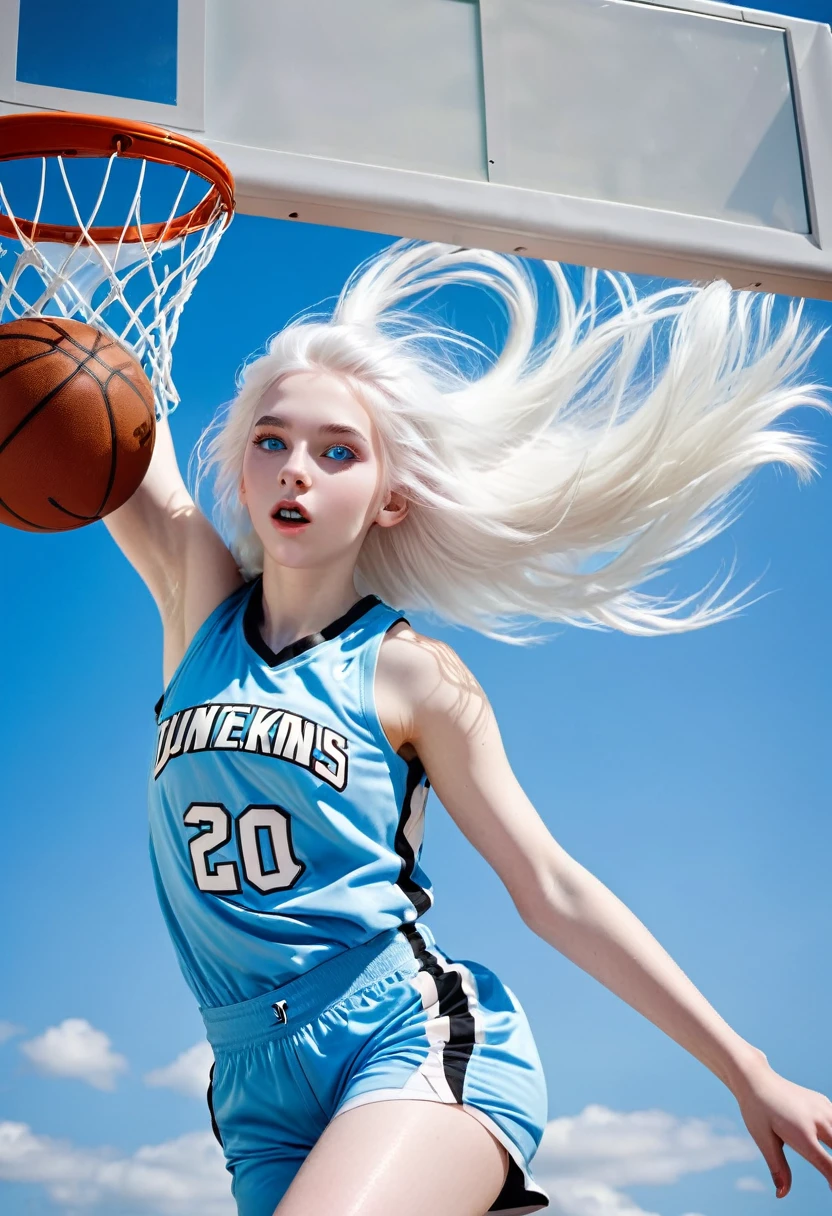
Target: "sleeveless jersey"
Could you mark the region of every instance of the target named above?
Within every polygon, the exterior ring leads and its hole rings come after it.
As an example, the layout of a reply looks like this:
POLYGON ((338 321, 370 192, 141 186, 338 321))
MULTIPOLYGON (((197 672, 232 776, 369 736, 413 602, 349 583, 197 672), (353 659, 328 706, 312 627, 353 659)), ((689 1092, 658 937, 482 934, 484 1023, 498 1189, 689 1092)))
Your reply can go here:
POLYGON ((203 1008, 233 1004, 267 992, 337 954, 401 924, 415 921, 432 903, 429 884, 419 865, 428 782, 420 760, 407 762, 394 751, 381 728, 372 691, 381 639, 403 614, 369 594, 328 627, 273 654, 261 637, 262 579, 255 580, 221 603, 196 634, 157 707, 157 747, 149 784, 151 861, 161 906, 184 976, 203 1008))

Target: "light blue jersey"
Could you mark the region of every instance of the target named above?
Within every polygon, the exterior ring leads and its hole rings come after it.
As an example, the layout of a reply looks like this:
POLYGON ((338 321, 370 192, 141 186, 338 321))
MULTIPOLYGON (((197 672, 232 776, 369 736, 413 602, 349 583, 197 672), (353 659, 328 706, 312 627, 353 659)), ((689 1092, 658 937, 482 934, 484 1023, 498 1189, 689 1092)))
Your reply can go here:
POLYGON ((325 629, 273 654, 261 637, 262 580, 258 579, 225 599, 197 632, 157 708, 158 731, 155 761, 149 781, 151 856, 160 902, 184 975, 202 1007, 228 1006, 264 994, 338 954, 419 917, 431 904, 430 886, 419 865, 428 782, 418 758, 408 763, 393 750, 380 725, 372 692, 381 639, 402 614, 370 594, 325 629))
POLYGON ((419 865, 428 781, 418 758, 408 763, 394 752, 379 723, 373 692, 380 642, 402 613, 368 595, 329 627, 273 654, 261 637, 262 580, 230 595, 198 630, 158 707, 157 749, 149 783, 151 854, 160 901, 184 973, 201 1006, 215 1061, 209 1093, 214 1130, 223 1145, 239 1216, 270 1216, 324 1129, 338 1113, 372 1102, 403 1099, 459 1104, 487 1127, 510 1156, 505 1184, 490 1211, 506 1216, 537 1212, 548 1203, 528 1168, 546 1123, 546 1081, 525 1014, 513 994, 485 966, 447 958, 418 918, 432 903, 428 883, 419 865))

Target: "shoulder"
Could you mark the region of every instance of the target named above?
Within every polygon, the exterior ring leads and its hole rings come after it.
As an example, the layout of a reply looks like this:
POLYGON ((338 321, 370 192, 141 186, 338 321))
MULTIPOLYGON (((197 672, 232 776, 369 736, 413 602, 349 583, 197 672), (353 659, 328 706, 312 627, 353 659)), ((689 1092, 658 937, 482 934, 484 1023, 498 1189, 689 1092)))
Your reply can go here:
POLYGON ((475 681, 473 675, 453 648, 445 642, 417 632, 405 621, 399 621, 388 630, 381 647, 378 667, 390 676, 408 680, 425 692, 440 682, 465 678, 475 681))
POLYGON ((401 620, 388 631, 381 645, 376 675, 376 699, 379 715, 392 742, 411 742, 417 740, 429 722, 466 713, 472 705, 487 704, 485 694, 477 679, 452 647, 446 643, 418 632, 401 620))

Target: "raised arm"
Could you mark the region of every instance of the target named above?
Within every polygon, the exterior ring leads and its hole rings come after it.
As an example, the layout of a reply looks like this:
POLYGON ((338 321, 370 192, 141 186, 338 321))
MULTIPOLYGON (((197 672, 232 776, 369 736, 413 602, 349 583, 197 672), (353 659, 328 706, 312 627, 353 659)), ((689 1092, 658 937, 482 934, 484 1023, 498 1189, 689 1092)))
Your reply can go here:
POLYGON ((149 469, 140 487, 124 505, 103 519, 112 537, 148 587, 158 607, 164 625, 164 649, 163 667, 165 684, 169 680, 196 631, 217 605, 243 583, 234 558, 214 528, 195 504, 179 470, 169 423, 166 419, 158 423, 155 446, 149 469))
POLYGON ((749 1044, 727 1024, 632 911, 555 841, 510 769, 493 711, 480 684, 450 647, 402 628, 382 646, 375 697, 384 726, 390 721, 393 746, 404 740, 413 743, 439 799, 470 841, 500 875, 526 924, 537 934, 627 1002, 713 1071, 734 1093, 746 1125, 768 1164, 780 1198, 790 1190, 791 1172, 782 1148, 785 1142, 818 1169, 832 1186, 832 1158, 821 1145, 832 1147, 832 1104, 826 1096, 788 1081, 771 1069, 763 1052, 749 1044))

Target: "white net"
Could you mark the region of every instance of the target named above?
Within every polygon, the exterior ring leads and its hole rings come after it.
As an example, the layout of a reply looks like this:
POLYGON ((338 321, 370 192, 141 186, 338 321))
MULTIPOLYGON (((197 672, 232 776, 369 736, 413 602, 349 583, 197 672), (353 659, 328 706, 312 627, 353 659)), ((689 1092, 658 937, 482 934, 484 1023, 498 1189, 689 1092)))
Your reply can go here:
POLYGON ((146 184, 148 161, 133 161, 138 176, 128 197, 127 212, 114 241, 98 242, 92 234, 105 202, 118 155, 97 161, 102 168, 102 181, 84 218, 62 157, 41 158, 40 181, 32 223, 42 222, 48 182, 53 191, 57 176, 49 165, 58 167, 57 182, 65 192, 62 206, 77 237, 70 243, 30 239, 18 220, 5 183, 0 179, 0 207, 15 228, 16 240, 0 239, 0 322, 35 315, 50 315, 81 320, 108 333, 135 352, 152 383, 159 418, 173 410, 180 400, 172 376, 172 353, 181 313, 201 271, 210 261, 229 218, 219 199, 205 226, 181 236, 171 236, 171 228, 195 182, 205 186, 204 199, 212 192, 202 179, 182 168, 172 203, 165 206, 166 221, 155 223, 153 240, 127 241, 128 230, 142 227, 142 191, 146 184))

